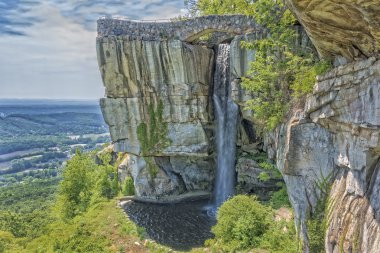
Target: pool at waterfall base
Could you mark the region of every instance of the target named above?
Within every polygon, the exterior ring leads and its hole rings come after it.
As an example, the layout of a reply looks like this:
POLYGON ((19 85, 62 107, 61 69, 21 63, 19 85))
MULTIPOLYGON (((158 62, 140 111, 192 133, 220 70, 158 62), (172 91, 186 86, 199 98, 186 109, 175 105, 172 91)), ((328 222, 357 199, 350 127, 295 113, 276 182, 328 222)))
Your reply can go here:
POLYGON ((216 224, 215 216, 208 215, 208 211, 210 206, 208 201, 191 201, 182 203, 168 204, 159 204, 145 203, 133 201, 128 201, 123 207, 129 218, 139 226, 144 228, 149 238, 159 243, 170 247, 176 250, 188 250, 195 247, 203 246, 206 240, 212 238, 211 227, 216 224))

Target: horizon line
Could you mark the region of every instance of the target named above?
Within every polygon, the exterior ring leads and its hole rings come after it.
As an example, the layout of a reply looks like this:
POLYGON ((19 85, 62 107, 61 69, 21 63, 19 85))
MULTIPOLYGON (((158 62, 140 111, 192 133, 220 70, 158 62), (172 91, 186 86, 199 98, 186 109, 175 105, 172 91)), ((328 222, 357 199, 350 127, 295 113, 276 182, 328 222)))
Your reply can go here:
POLYGON ((22 98, 18 97, 10 98, 6 98, 0 97, 0 100, 96 100, 101 99, 101 97, 99 98, 22 98))

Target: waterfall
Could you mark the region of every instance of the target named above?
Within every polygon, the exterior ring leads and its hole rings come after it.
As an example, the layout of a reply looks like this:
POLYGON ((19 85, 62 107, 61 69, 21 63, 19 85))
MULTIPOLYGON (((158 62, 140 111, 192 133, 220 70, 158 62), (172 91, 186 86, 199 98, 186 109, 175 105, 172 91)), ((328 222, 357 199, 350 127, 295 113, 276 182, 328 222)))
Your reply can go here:
POLYGON ((218 48, 218 52, 216 62, 216 66, 214 78, 214 93, 213 97, 215 112, 217 123, 216 135, 217 157, 217 161, 216 180, 214 192, 214 208, 217 208, 230 197, 234 195, 235 175, 236 144, 237 132, 237 125, 238 107, 231 98, 230 66, 230 46, 226 44, 221 44, 218 48))

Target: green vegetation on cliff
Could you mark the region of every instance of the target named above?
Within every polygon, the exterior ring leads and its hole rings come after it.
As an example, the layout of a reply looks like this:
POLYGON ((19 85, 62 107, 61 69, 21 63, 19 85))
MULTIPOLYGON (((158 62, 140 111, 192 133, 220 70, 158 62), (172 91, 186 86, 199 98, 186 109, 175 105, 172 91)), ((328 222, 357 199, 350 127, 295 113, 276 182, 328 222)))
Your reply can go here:
POLYGON ((123 183, 122 190, 123 195, 128 196, 134 195, 135 194, 134 183, 133 178, 131 176, 127 176, 124 181, 123 183))
MULTIPOLYGON (((331 185, 330 187, 331 174, 326 177, 321 176, 322 180, 317 182, 317 186, 319 193, 319 197, 314 210, 310 210, 309 216, 307 220, 307 226, 309 245, 309 249, 311 253, 321 253, 325 252, 325 239, 328 223, 330 209, 329 205, 331 204, 328 197, 330 193, 331 185)), ((343 245, 339 245, 339 249, 343 249, 343 245)))
POLYGON ((320 61, 314 49, 311 45, 303 45, 301 35, 297 30, 295 17, 286 7, 283 0, 267 0, 247 1, 243 0, 235 1, 230 0, 226 1, 218 0, 200 0, 198 6, 202 14, 244 14, 253 17, 257 23, 268 29, 268 34, 259 40, 241 43, 244 47, 255 50, 255 60, 251 64, 248 72, 248 76, 244 78, 242 84, 244 88, 254 93, 254 98, 247 102, 247 107, 253 110, 256 124, 264 131, 272 130, 284 121, 285 117, 289 115, 289 111, 300 105, 307 94, 311 93, 315 82, 316 75, 321 74, 328 70, 330 65, 328 62, 320 61))
POLYGON ((155 150, 161 150, 168 145, 169 141, 166 137, 168 131, 168 127, 167 123, 163 121, 163 113, 164 105, 161 99, 158 103, 156 110, 151 102, 148 107, 149 119, 148 124, 144 122, 140 123, 137 128, 137 136, 141 146, 141 151, 143 155, 147 155, 155 152, 155 150))

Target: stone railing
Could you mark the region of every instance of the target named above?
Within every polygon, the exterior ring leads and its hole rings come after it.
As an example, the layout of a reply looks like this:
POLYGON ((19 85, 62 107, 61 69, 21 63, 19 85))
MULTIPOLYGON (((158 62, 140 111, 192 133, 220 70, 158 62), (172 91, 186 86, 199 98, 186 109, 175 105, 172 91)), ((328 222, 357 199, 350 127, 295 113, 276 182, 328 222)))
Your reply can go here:
POLYGON ((142 40, 156 40, 175 39, 190 42, 195 40, 201 36, 210 32, 225 32, 238 35, 261 30, 261 28, 252 18, 242 15, 210 15, 190 19, 176 20, 172 20, 164 22, 148 21, 134 21, 121 18, 100 18, 98 21, 98 38, 117 36, 122 36, 126 39, 133 40, 137 39, 142 40))

